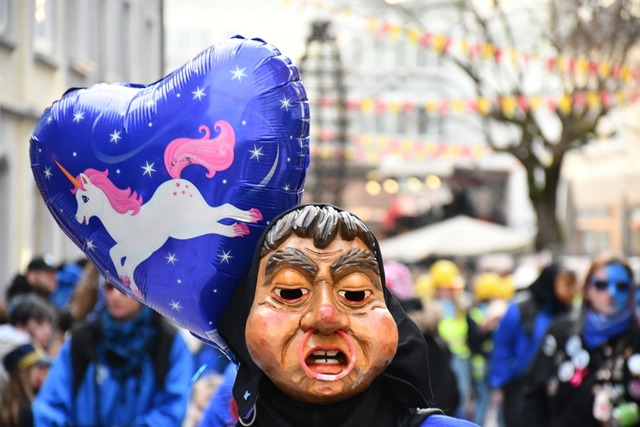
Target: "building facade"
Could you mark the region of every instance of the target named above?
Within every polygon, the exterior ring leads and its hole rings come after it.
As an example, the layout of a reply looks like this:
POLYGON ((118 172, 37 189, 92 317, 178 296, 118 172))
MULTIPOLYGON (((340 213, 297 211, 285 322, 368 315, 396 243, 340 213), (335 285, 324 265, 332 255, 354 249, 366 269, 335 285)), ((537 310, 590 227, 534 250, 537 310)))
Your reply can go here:
POLYGON ((70 87, 86 87, 99 82, 124 82, 151 83, 162 77, 163 25, 163 13, 162 0, 0 0, 0 300, 4 295, 4 290, 12 276, 24 268, 34 254, 49 254, 58 262, 75 259, 83 255, 58 227, 42 199, 34 181, 30 166, 29 151, 30 135, 43 111, 70 87))

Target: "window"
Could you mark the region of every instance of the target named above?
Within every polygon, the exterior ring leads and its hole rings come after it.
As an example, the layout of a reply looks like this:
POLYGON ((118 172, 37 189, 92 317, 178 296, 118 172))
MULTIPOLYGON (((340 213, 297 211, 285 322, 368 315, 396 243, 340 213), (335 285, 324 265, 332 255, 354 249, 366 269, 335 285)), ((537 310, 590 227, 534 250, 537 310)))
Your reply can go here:
POLYGON ((12 210, 11 195, 9 180, 9 165, 5 156, 0 153, 0 235, 4 236, 0 241, 0 279, 4 285, 10 278, 9 276, 10 270, 9 266, 11 257, 10 256, 12 236, 10 228, 11 210, 12 210))
POLYGON ((46 205, 37 187, 34 190, 34 223, 35 227, 34 234, 34 249, 35 253, 53 253, 54 247, 54 239, 55 233, 58 229, 57 225, 46 205))
POLYGON ((608 232, 604 231, 582 231, 582 249, 584 253, 589 254, 594 254, 603 252, 611 250, 610 241, 610 237, 608 232))
POLYGON ((55 13, 56 9, 56 0, 35 0, 34 19, 34 29, 33 46, 35 51, 40 54, 47 56, 52 56, 55 54, 56 24, 55 13))
POLYGON ((68 21, 66 32, 66 45, 72 64, 77 71, 86 74, 90 74, 92 70, 97 64, 99 59, 98 28, 99 28, 98 11, 96 0, 68 0, 68 6, 66 14, 68 21))
POLYGON ((120 26, 120 41, 118 45, 120 61, 119 68, 117 69, 118 75, 125 80, 129 80, 131 77, 131 70, 130 57, 131 51, 130 47, 131 45, 131 6, 126 2, 121 5, 119 20, 120 26))
POLYGON ((0 0, 0 39, 9 40, 13 39, 14 35, 14 27, 13 27, 15 19, 13 15, 14 13, 14 5, 13 0, 0 0))

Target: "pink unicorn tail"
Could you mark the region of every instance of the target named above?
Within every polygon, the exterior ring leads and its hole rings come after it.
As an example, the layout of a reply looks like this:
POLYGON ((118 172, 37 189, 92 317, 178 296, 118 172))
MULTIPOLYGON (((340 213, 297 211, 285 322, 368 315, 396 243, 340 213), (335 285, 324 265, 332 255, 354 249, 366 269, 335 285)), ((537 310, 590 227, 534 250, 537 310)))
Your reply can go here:
POLYGON ((208 127, 203 125, 198 128, 199 132, 204 134, 201 138, 197 139, 187 138, 177 138, 170 142, 166 147, 164 156, 165 166, 167 170, 173 179, 180 179, 181 172, 184 168, 192 164, 204 166, 207 170, 206 178, 212 178, 217 171, 221 171, 226 169, 233 163, 234 157, 235 133, 233 128, 227 121, 219 120, 214 125, 214 129, 220 133, 214 139, 210 139, 210 131, 208 127))

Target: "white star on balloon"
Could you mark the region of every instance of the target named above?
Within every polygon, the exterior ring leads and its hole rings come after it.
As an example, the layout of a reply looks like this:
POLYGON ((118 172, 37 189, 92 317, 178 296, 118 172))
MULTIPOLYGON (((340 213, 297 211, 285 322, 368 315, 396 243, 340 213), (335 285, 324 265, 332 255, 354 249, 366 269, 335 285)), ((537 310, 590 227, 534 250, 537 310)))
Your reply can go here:
POLYGON ((217 256, 221 259, 220 261, 221 263, 224 262, 228 264, 229 264, 229 260, 233 258, 234 257, 230 255, 231 251, 226 252, 223 250, 221 255, 219 255, 217 256))
POLYGON ((247 77, 247 75, 243 73, 246 69, 246 67, 241 69, 236 65, 236 69, 234 70, 230 70, 230 74, 231 72, 233 75, 232 80, 236 79, 237 78, 241 83, 241 78, 243 77, 247 77))
POLYGON ((48 116, 46 122, 48 124, 49 124, 53 121, 53 117, 52 116, 48 116))
POLYGON ((264 156, 265 154, 261 152, 262 148, 261 146, 259 149, 254 145, 253 150, 250 150, 251 155, 251 159, 257 159, 258 161, 260 160, 260 156, 264 156))
POLYGON ((196 91, 192 91, 193 96, 194 95, 192 99, 196 99, 201 100, 202 97, 207 95, 204 93, 204 89, 197 87, 196 91))
POLYGON ((170 304, 172 310, 180 311, 183 307, 181 305, 179 301, 176 301, 178 302, 172 300, 170 304))
POLYGON ((153 163, 149 164, 147 160, 145 163, 146 163, 145 166, 141 166, 142 169, 144 170, 143 175, 147 174, 151 177, 152 172, 156 172, 156 171, 153 167, 155 163, 153 163))
POLYGON ((85 244, 88 251, 89 250, 93 250, 97 247, 93 244, 93 241, 91 240, 87 240, 85 244))
POLYGON ((121 139, 122 138, 120 135, 121 132, 117 130, 114 130, 113 133, 109 134, 110 138, 110 142, 113 142, 117 144, 120 138, 121 139))
POLYGON ((79 123, 83 118, 84 120, 84 113, 81 111, 82 112, 74 113, 74 117, 72 121, 75 122, 79 123))
POLYGON ((281 104, 281 109, 285 109, 287 112, 291 106, 290 101, 290 99, 283 96, 283 98, 284 99, 280 100, 281 104))
POLYGON ((43 172, 45 176, 45 177, 48 181, 50 179, 52 175, 51 168, 46 166, 43 172))
POLYGON ((168 265, 170 263, 173 265, 175 265, 175 263, 178 259, 176 258, 175 254, 169 253, 167 257, 165 257, 167 260, 168 265))
POLYGON ((290 187, 289 184, 286 184, 283 188, 284 191, 290 191, 290 187))

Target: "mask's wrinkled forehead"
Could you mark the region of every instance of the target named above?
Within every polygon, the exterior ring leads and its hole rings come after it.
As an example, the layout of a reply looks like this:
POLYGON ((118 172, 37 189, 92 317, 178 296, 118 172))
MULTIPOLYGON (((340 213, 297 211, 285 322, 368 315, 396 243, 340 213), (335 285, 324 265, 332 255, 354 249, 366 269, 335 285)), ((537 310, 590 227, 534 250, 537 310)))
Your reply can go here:
POLYGON ((313 239, 316 247, 324 249, 338 236, 349 241, 360 238, 363 242, 373 253, 377 253, 377 245, 372 232, 360 219, 349 213, 330 206, 307 205, 292 211, 280 218, 271 226, 264 239, 260 256, 262 257, 269 252, 274 250, 293 233, 301 237, 313 239))

